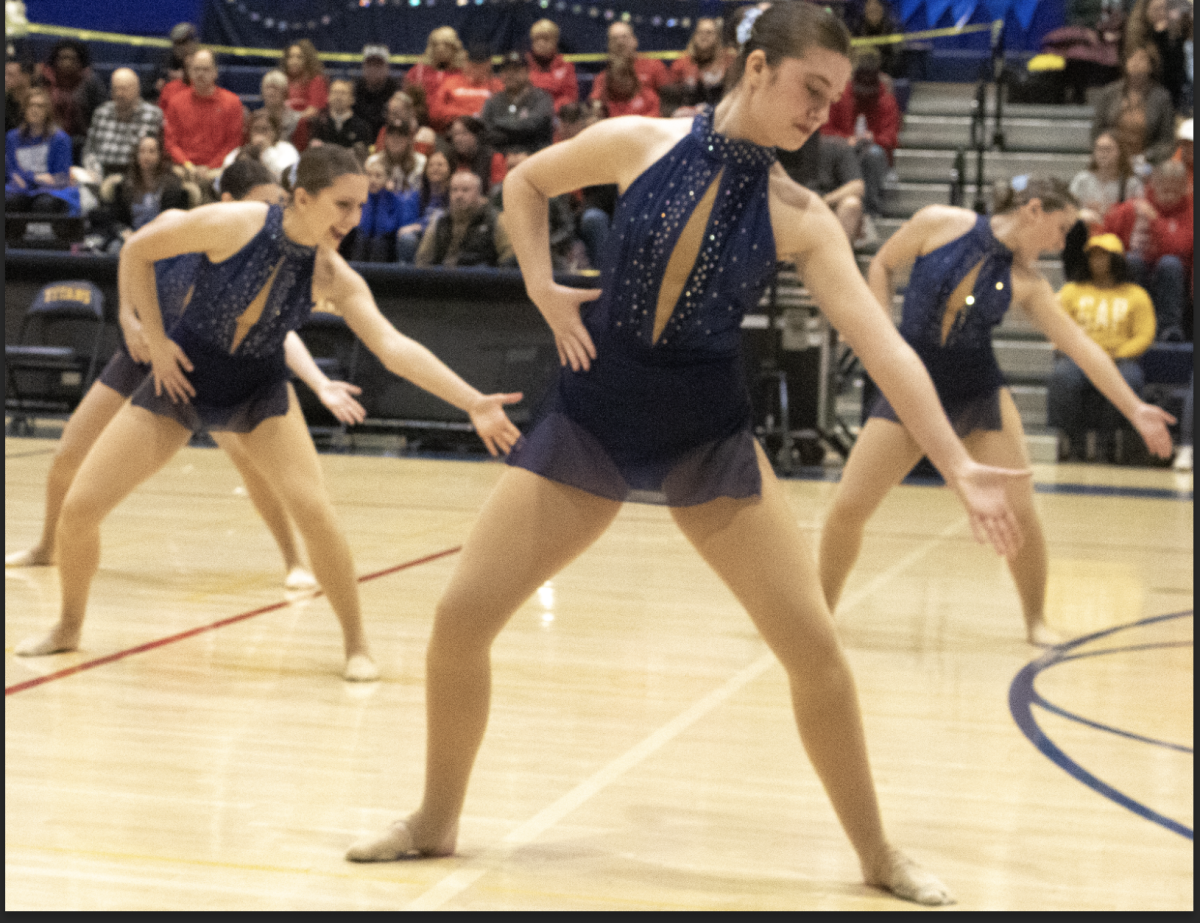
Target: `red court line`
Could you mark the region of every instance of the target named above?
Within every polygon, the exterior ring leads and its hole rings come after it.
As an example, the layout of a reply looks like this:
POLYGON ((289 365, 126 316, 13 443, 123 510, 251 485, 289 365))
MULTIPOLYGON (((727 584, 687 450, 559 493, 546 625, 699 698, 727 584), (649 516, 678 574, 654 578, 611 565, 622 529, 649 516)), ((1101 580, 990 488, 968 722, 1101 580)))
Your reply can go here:
MULTIPOLYGON (((290 599, 279 602, 159 639, 92 660, 40 677, 10 686, 5 689, 6 696, 29 689, 147 651, 151 650, 283 608, 291 604, 290 599)), ((357 578, 360 584, 454 554, 461 550, 461 545, 357 578)), ((324 595, 319 589, 313 595, 312 599, 324 595)))

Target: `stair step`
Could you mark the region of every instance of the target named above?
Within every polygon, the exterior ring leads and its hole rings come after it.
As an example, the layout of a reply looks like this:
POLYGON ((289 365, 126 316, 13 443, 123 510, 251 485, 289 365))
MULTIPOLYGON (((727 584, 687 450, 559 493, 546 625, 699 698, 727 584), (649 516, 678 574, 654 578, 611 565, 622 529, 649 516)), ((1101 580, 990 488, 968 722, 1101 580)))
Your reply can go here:
MULTIPOLYGON (((1060 177, 1069 181, 1076 173, 1087 168, 1090 155, 1076 152, 1042 153, 1003 151, 988 151, 983 155, 984 182, 993 182, 1022 173, 1038 172, 1060 177)), ((948 182, 954 174, 956 152, 948 150, 906 149, 902 147, 895 152, 894 166, 901 182, 948 182)), ((974 179, 977 171, 976 153, 968 151, 964 164, 967 178, 974 179)))
MULTIPOLYGON (((1027 118, 1005 117, 1002 124, 1006 149, 1012 151, 1068 152, 1085 153, 1091 150, 1091 120, 1072 118, 1027 118)), ((970 114, 959 115, 906 115, 900 138, 900 148, 917 149, 953 149, 970 146, 970 114)), ((990 144, 994 130, 994 123, 989 119, 985 132, 985 140, 990 144)))

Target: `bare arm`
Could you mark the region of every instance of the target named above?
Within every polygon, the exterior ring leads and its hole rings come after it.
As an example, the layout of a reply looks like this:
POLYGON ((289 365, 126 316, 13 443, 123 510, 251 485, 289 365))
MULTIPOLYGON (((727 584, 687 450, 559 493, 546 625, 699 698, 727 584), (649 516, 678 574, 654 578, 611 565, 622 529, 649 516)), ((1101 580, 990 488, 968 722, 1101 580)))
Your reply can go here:
POLYGON ((1096 387, 1135 427, 1153 453, 1164 458, 1171 457, 1172 441, 1167 427, 1175 419, 1160 408, 1143 402, 1126 383, 1115 363, 1060 306, 1048 282, 1040 277, 1035 281, 1021 284, 1017 292, 1022 307, 1036 326, 1049 338, 1056 348, 1070 357, 1096 387))
POLYGON ((865 192, 865 182, 861 179, 857 180, 852 180, 844 184, 823 197, 824 202, 831 207, 835 206, 845 199, 852 196, 861 199, 865 192))
POLYGON ((587 370, 597 352, 580 317, 580 304, 598 298, 602 291, 574 289, 554 283, 550 249, 548 199, 589 185, 616 184, 623 190, 678 137, 670 129, 656 124, 670 121, 624 116, 598 123, 568 141, 556 144, 532 156, 507 175, 504 184, 504 210, 508 233, 529 295, 554 333, 561 363, 575 370, 587 370))
POLYGON ((518 402, 523 397, 520 393, 484 395, 468 384, 424 346, 399 332, 380 312, 365 281, 335 254, 328 254, 332 276, 328 294, 352 330, 392 373, 404 378, 468 414, 480 437, 493 455, 510 450, 521 434, 502 409, 505 405, 518 402))
POLYGON ((360 423, 366 418, 365 410, 353 396, 361 393, 361 388, 347 382, 333 380, 324 374, 299 336, 295 331, 290 331, 284 339, 285 360, 289 369, 314 392, 323 405, 341 422, 348 424, 360 423))

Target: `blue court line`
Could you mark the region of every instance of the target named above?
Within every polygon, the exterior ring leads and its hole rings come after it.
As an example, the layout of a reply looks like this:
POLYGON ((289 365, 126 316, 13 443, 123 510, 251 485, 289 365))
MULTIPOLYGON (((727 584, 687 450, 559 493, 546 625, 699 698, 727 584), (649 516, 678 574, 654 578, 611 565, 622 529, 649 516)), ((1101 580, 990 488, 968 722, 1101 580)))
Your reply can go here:
POLYGON ((1128 648, 1112 648, 1092 653, 1068 654, 1075 648, 1111 634, 1164 621, 1193 616, 1193 610, 1151 617, 1091 634, 1053 648, 1024 667, 1013 680, 1009 692, 1009 707, 1017 725, 1035 747, 1066 772, 1095 791, 1134 813, 1190 840, 1195 839, 1192 829, 1147 807, 1114 788, 1086 770, 1064 753, 1041 729, 1034 716, 1033 705, 1037 704, 1052 712, 1096 728, 1162 746, 1180 748, 1176 745, 1140 737, 1075 716, 1047 702, 1033 687, 1039 673, 1062 662, 1091 656, 1166 645, 1139 645, 1128 648))

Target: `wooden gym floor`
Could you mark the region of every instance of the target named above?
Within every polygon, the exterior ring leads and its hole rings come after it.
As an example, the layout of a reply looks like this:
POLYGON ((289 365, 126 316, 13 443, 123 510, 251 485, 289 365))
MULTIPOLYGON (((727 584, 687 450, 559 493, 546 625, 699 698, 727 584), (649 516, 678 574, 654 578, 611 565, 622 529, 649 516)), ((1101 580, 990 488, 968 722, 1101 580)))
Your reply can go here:
MULTIPOLYGON (((6 570, 6 910, 342 910, 361 909, 684 910, 911 909, 859 883, 857 865, 796 738, 782 673, 726 590, 698 559, 660 508, 628 505, 597 545, 520 610, 496 646, 494 706, 454 858, 367 866, 342 861, 347 845, 417 805, 423 768, 423 652, 435 602, 499 464, 324 455, 328 484, 356 555, 367 627, 384 679, 364 686, 342 682, 339 632, 324 598, 285 598, 278 553, 220 452, 187 448, 105 522, 102 564, 80 652, 31 660, 12 657, 13 644, 54 620, 58 577, 52 568, 6 570)), ((895 491, 873 523, 838 619, 862 699, 876 780, 891 838, 948 881, 962 909, 1189 910, 1193 907, 1192 703, 1193 511, 1191 474, 1052 465, 1035 471, 1052 560, 1048 618, 1066 637, 1088 639, 1044 654, 1023 643, 1017 599, 1002 562, 970 541, 965 518, 948 490, 913 485, 895 491)), ((5 551, 26 547, 36 537, 53 440, 5 440, 5 551)), ((835 484, 798 479, 787 484, 798 519, 814 538, 835 484)))

